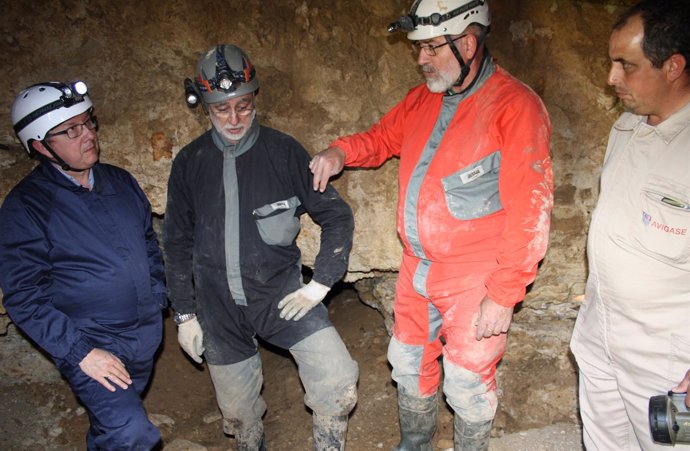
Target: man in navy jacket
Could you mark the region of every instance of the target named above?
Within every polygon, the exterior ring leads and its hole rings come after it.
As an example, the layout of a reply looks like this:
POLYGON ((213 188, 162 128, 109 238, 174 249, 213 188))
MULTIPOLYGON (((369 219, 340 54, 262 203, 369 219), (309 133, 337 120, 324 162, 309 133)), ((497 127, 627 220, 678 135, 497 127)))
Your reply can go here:
POLYGON ((14 129, 29 155, 38 157, 41 163, 9 193, 0 210, 0 286, 4 293, 3 303, 13 322, 50 356, 88 412, 90 426, 86 441, 89 450, 141 450, 156 447, 160 440, 160 432, 148 420, 140 396, 148 383, 162 335, 162 310, 166 304, 162 259, 151 221, 151 205, 132 176, 122 169, 99 162, 98 124, 83 82, 68 84, 49 82, 31 86, 20 93, 12 107, 14 129))

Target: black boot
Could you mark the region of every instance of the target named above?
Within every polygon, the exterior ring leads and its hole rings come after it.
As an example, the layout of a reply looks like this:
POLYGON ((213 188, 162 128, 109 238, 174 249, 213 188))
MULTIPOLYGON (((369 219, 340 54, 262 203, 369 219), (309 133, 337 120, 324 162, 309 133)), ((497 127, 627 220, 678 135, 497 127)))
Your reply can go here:
POLYGON ((454 416, 454 451, 487 451, 488 449, 490 435, 492 424, 492 420, 481 422, 469 422, 465 421, 456 413, 454 416))
POLYGON ((347 431, 348 419, 348 415, 340 416, 331 416, 319 415, 313 412, 313 437, 314 451, 344 451, 347 431))
POLYGON ((260 421, 237 434, 235 437, 238 451, 266 451, 264 428, 263 423, 260 421))
POLYGON ((409 396, 399 389, 398 398, 399 409, 400 431, 401 439, 399 444, 395 447, 393 451, 433 451, 432 439, 434 435, 436 427, 438 411, 438 402, 436 393, 430 397, 421 397, 409 396))

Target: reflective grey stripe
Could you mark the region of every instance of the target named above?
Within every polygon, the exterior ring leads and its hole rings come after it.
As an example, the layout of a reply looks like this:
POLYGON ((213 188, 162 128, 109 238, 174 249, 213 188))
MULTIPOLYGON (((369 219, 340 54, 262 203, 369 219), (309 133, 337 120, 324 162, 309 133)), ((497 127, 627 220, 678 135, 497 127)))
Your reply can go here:
POLYGON ((416 292, 424 297, 429 298, 426 290, 426 284, 428 273, 431 263, 429 260, 420 260, 419 264, 418 264, 413 277, 413 285, 416 292))
MULTIPOLYGON (((413 277, 413 285, 416 292, 428 299, 429 297, 426 288, 426 284, 431 264, 430 260, 420 260, 413 277)), ((438 338, 442 324, 442 316, 439 310, 430 302, 428 302, 428 320, 429 328, 427 341, 430 343, 438 338)))
POLYGON ((247 302, 241 279, 240 252, 239 242, 240 238, 239 215, 239 195, 236 165, 236 159, 250 149, 258 139, 260 128, 253 113, 251 125, 244 137, 236 144, 227 143, 214 127, 212 135, 214 143, 223 153, 223 174, 225 209, 225 226, 224 230, 225 238, 226 277, 231 294, 236 304, 246 306, 247 302))
POLYGON ((404 226, 406 237, 411 247, 411 249, 418 258, 426 258, 424 251, 419 238, 419 233, 417 225, 418 201, 419 193, 430 164, 433 159, 448 125, 454 117, 456 110, 461 98, 457 96, 450 97, 445 95, 443 99, 443 104, 435 125, 422 153, 412 173, 407 187, 404 205, 404 226))
POLYGON ((247 305, 246 297, 242 284, 240 261, 240 251, 239 208, 239 197, 236 167, 236 158, 228 148, 223 152, 224 158, 223 176, 225 203, 225 231, 224 229, 225 243, 226 272, 229 289, 234 301, 238 305, 247 305))
POLYGON ((404 228, 406 237, 415 255, 419 258, 426 258, 424 251, 419 238, 419 232, 417 228, 417 210, 419 193, 426 174, 449 124, 452 120, 460 103, 479 89, 494 72, 496 67, 491 57, 488 55, 483 61, 477 80, 469 90, 455 95, 444 95, 443 104, 435 125, 429 138, 412 173, 407 187, 404 208, 404 228))
POLYGON ((431 343, 439 337, 442 324, 442 316, 439 310, 430 302, 428 304, 428 317, 429 329, 428 342, 431 343))

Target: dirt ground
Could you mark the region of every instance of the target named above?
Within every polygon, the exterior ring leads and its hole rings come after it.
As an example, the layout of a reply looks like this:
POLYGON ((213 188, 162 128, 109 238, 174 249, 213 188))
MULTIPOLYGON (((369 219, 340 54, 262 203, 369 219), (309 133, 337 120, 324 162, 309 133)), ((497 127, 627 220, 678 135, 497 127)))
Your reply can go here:
MULTIPOLYGON (((22 348, 9 355, 7 341, 2 341, 3 380, 0 384, 0 449, 60 451, 84 450, 84 436, 88 423, 85 413, 49 363, 17 335, 12 346, 22 348), (6 370, 9 365, 16 365, 13 371, 6 370), (24 357, 14 357, 8 362, 8 355, 24 357)), ((391 381, 386 355, 388 337, 381 315, 375 310, 361 303, 350 288, 334 294, 329 303, 330 316, 360 368, 359 401, 350 421, 347 449, 355 451, 390 450, 398 441, 396 390, 391 381)), ((169 316, 165 322, 164 345, 156 365, 155 374, 145 400, 148 413, 160 427, 165 451, 217 451, 234 450, 234 443, 222 433, 222 420, 218 411, 208 373, 204 366, 197 366, 183 354, 177 343, 175 326, 169 316)), ((272 451, 311 450, 311 417, 303 402, 303 392, 294 363, 287 353, 278 350, 261 348, 265 380, 263 394, 268 407, 264 420, 268 447, 272 451)), ((490 451, 527 451, 554 450, 573 451, 581 449, 577 425, 557 424, 545 428, 507 434, 492 439, 490 451)), ((434 443, 437 450, 452 449, 452 417, 448 409, 442 405, 434 443)))

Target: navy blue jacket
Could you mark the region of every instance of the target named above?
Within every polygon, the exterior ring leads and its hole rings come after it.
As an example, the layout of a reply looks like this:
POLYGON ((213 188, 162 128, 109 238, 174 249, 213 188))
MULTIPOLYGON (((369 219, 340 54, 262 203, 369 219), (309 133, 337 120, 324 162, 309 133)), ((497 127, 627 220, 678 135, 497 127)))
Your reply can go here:
POLYGON ((13 322, 56 361, 77 365, 95 347, 106 349, 126 361, 143 361, 152 358, 160 343, 162 318, 161 309, 166 305, 163 267, 157 239, 151 223, 151 206, 132 175, 123 170, 106 164, 98 164, 93 167, 94 189, 90 191, 71 182, 51 164, 42 162, 9 193, 0 210, 0 283, 4 295, 3 304, 13 322))

